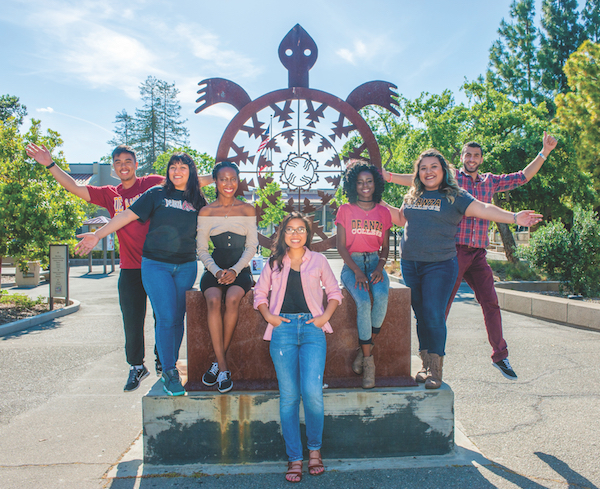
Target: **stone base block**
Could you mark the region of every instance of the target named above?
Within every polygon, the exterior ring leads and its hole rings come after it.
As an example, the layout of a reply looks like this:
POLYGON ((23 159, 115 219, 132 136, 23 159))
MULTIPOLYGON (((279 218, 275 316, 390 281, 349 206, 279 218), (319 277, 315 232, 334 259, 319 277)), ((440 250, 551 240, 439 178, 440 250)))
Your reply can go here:
MULTIPOLYGON (((259 391, 222 394, 210 392, 193 392, 181 397, 169 397, 162 395, 162 385, 158 383, 142 400, 143 418, 144 464, 176 465, 198 463, 232 464, 287 460, 280 426, 278 391, 259 391)), ((359 389, 326 389, 324 393, 325 417, 322 452, 324 458, 346 459, 448 454, 454 447, 454 393, 445 383, 439 390, 427 390, 422 387, 359 389)), ((301 419, 304 447, 304 420, 301 407, 301 419)))

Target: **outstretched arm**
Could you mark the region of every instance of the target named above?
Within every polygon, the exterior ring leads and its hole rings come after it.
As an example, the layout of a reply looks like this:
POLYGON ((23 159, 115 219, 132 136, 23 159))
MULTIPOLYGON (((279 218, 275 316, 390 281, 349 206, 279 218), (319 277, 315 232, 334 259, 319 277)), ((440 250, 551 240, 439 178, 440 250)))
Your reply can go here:
POLYGON ((391 214, 393 224, 400 227, 404 227, 406 223, 406 219, 403 213, 403 208, 397 208, 391 205, 384 201, 382 201, 381 204, 388 208, 391 214))
POLYGON ((76 236, 83 239, 75 246, 75 252, 80 255, 87 255, 97 245, 100 240, 112 233, 117 231, 131 222, 139 218, 130 208, 116 215, 109 223, 93 233, 86 233, 76 236))
POLYGON ((402 174, 392 173, 383 168, 382 169, 382 175, 385 181, 387 182, 405 186, 411 186, 413 178, 413 174, 402 174))
POLYGON ((513 213, 504 210, 492 204, 486 204, 476 199, 466 208, 465 216, 470 217, 474 217, 500 223, 514 223, 526 227, 531 227, 542 219, 543 215, 537 214, 531 210, 524 210, 517 213, 513 213))
POLYGON ((552 136, 544 132, 543 141, 543 146, 542 150, 536 157, 523 171, 524 174, 528 182, 535 176, 540 169, 543 164, 545 160, 552 151, 557 145, 557 140, 552 136))
MULTIPOLYGON (((71 193, 83 199, 88 203, 91 199, 89 192, 86 186, 78 185, 74 179, 57 165, 53 165, 48 171, 51 173, 58 183, 71 193)), ((26 154, 37 162, 47 168, 53 164, 52 157, 49 150, 44 145, 38 146, 31 142, 26 148, 26 154)))
POLYGON ((214 183, 214 178, 213 180, 212 174, 208 174, 204 175, 200 175, 198 178, 200 187, 203 187, 211 184, 214 183))

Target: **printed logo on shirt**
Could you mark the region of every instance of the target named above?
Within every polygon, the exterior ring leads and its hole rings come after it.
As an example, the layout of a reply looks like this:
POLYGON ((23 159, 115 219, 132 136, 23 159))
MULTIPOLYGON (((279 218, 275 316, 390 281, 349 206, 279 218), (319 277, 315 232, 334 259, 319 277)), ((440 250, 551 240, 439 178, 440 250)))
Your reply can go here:
POLYGON ((133 197, 124 199, 120 196, 114 197, 113 202, 114 212, 115 210, 115 216, 122 212, 128 208, 136 201, 137 201, 142 194, 141 193, 133 197))
POLYGON ((417 201, 411 204, 407 203, 404 204, 405 209, 424 210, 428 210, 440 212, 441 208, 441 199, 424 199, 420 197, 417 201))
POLYGON ((359 219, 351 219, 351 233, 354 234, 368 235, 380 237, 383 236, 383 224, 379 221, 375 220, 359 219))
POLYGON ((191 211, 195 212, 196 210, 189 202, 185 201, 168 199, 164 199, 165 205, 165 207, 169 208, 173 208, 185 211, 191 211))

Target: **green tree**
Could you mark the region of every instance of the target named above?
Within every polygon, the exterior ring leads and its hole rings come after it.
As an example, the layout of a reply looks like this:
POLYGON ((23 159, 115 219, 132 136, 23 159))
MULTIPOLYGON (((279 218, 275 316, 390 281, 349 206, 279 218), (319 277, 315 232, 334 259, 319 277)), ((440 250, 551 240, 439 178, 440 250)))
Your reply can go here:
POLYGON ((19 103, 19 98, 15 96, 7 95, 0 96, 0 121, 6 122, 10 117, 14 117, 18 125, 22 124, 24 118, 27 114, 27 110, 25 106, 19 103))
POLYGON ((581 169, 592 174, 595 188, 600 193, 600 45, 586 40, 576 52, 572 54, 566 64, 564 69, 571 91, 563 95, 556 96, 557 112, 557 121, 572 137, 575 144, 576 160, 581 169))
POLYGON ((273 174, 266 174, 266 184, 261 188, 256 189, 257 200, 255 206, 258 215, 260 219, 259 227, 263 228, 267 228, 271 225, 275 226, 280 223, 286 214, 285 207, 285 203, 281 198, 281 189, 279 185, 273 178, 273 174))
MULTIPOLYGON (((58 147, 63 143, 57 133, 49 129, 46 135, 42 135, 40 129, 40 121, 32 120, 32 127, 23 135, 19 133, 17 122, 13 119, 5 122, 0 120, 0 223, 0 256, 14 256, 21 265, 30 260, 41 260, 43 264, 47 264, 50 243, 62 243, 75 244, 74 235, 84 216, 80 200, 63 189, 41 165, 33 164, 27 159, 24 149, 28 143, 45 144, 50 150, 58 147)), ((54 156, 56 163, 64 168, 68 168, 60 152, 54 156)))
POLYGON ((136 129, 134 117, 127 113, 126 109, 124 109, 116 115, 114 123, 116 126, 114 130, 115 136, 110 140, 107 143, 114 146, 122 145, 122 144, 130 146, 135 143, 135 131, 136 129))
POLYGON ((600 43, 600 0, 587 0, 584 8, 582 11, 581 15, 583 22, 583 28, 585 37, 589 40, 595 43, 600 43))
POLYGON ((541 35, 538 59, 541 71, 541 85, 549 94, 564 93, 568 90, 567 78, 563 71, 563 67, 572 53, 577 50, 583 39, 583 28, 578 22, 577 0, 542 0, 542 16, 541 23, 543 29, 541 35))
POLYGON ((536 86, 539 79, 539 70, 537 62, 537 50, 536 43, 538 35, 535 25, 535 5, 534 0, 513 0, 510 9, 511 22, 507 22, 503 19, 498 30, 500 38, 491 45, 490 52, 490 63, 487 76, 496 90, 509 94, 514 101, 521 103, 539 101, 536 95, 536 86))
POLYGON ((521 247, 520 252, 529 262, 533 268, 547 274, 554 280, 560 280, 567 289, 573 293, 592 296, 600 293, 600 223, 595 213, 591 210, 584 210, 578 206, 574 210, 572 225, 568 230, 560 219, 542 227, 533 234, 528 247, 521 247))
POLYGON ((181 107, 177 98, 179 91, 174 85, 150 76, 140 85, 140 94, 143 104, 142 108, 136 108, 134 117, 127 113, 125 109, 116 115, 115 122, 115 137, 109 141, 109 145, 127 144, 135 148, 139 164, 139 174, 148 174, 159 156, 171 148, 185 146, 190 132, 184 125, 186 121, 181 119, 180 115, 181 107))

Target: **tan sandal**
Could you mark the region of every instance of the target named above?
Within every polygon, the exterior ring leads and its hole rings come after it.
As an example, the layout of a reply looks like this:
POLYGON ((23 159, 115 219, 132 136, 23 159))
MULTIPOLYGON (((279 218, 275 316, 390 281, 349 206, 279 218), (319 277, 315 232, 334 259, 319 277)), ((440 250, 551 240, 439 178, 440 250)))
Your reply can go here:
POLYGON ((288 469, 285 475, 285 480, 291 483, 296 483, 300 482, 302 478, 302 474, 303 462, 302 460, 297 460, 299 461, 288 462, 288 469))
POLYGON ((324 467, 321 455, 320 450, 309 450, 309 454, 308 469, 309 474, 313 476, 317 476, 324 473, 324 467))

